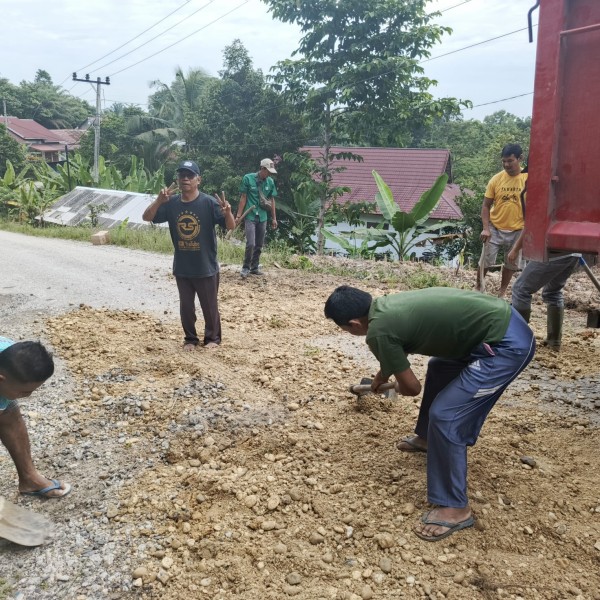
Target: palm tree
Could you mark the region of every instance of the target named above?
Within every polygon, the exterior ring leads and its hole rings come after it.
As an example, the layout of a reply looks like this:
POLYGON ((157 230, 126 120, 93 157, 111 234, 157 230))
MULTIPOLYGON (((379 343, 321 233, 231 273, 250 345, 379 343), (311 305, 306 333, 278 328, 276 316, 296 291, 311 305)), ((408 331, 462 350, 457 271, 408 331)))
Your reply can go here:
MULTIPOLYGON (((197 109, 207 84, 211 79, 203 69, 190 69, 186 75, 179 66, 175 69, 175 79, 170 86, 156 79, 149 84, 157 90, 149 98, 149 113, 143 113, 124 115, 127 133, 132 137, 136 153, 144 159, 145 166, 151 170, 157 169, 167 161, 178 144, 183 146, 185 138, 185 117, 197 109)), ((115 112, 123 112, 123 107, 116 107, 115 112)))
POLYGON ((208 82, 212 79, 204 70, 198 68, 194 69, 189 69, 187 75, 183 73, 181 67, 177 67, 175 71, 175 81, 169 86, 158 80, 153 81, 150 85, 158 90, 149 98, 149 112, 151 116, 168 125, 168 128, 176 132, 179 138, 184 137, 185 121, 186 116, 199 108, 203 94, 207 87, 208 82))

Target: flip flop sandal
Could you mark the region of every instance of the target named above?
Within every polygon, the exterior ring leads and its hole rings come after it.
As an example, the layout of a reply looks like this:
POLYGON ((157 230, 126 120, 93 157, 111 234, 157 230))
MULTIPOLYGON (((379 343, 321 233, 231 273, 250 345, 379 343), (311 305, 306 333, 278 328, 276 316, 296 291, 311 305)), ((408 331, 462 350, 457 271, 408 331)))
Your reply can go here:
POLYGON ((475 522, 475 518, 472 516, 464 520, 457 523, 452 523, 444 521, 432 520, 428 520, 427 517, 430 511, 421 518, 422 522, 427 525, 435 525, 449 528, 448 530, 436 536, 428 536, 414 530, 414 532, 420 539, 433 542, 441 540, 451 535, 456 532, 473 526, 475 522))
POLYGON ((407 436, 400 439, 396 445, 397 449, 403 452, 420 452, 427 453, 427 449, 419 446, 413 441, 416 438, 413 436, 407 436), (400 448, 399 449, 398 445, 403 442, 407 444, 412 449, 400 448))
POLYGON ((50 479, 52 485, 46 487, 39 490, 26 492, 19 492, 23 495, 42 497, 50 499, 55 499, 61 498, 65 496, 70 493, 71 489, 71 484, 66 483, 64 488, 62 488, 60 482, 55 479, 50 479), (62 490, 63 494, 51 496, 47 494, 55 490, 62 490))

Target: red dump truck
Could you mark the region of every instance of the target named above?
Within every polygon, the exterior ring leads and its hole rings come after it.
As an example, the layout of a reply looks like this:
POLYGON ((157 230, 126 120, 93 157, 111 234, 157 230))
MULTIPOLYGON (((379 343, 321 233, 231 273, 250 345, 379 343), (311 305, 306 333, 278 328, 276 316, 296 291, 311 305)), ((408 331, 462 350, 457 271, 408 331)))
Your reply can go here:
POLYGON ((600 253, 600 0, 539 0, 529 13, 530 35, 532 12, 539 9, 537 51, 530 150, 527 207, 523 253, 526 258, 546 262, 557 252, 600 253))

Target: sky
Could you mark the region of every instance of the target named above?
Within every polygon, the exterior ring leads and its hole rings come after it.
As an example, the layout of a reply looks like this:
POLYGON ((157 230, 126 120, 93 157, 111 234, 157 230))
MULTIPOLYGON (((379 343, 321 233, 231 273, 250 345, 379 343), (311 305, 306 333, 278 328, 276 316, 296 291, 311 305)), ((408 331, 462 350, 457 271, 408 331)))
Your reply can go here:
MULTIPOLYGON (((291 57, 301 37, 299 27, 273 20, 264 3, 258 0, 87 0, 21 0, 2 7, 2 45, 0 51, 0 75, 14 84, 33 80, 37 69, 47 70, 54 82, 73 94, 95 104, 93 85, 71 81, 73 71, 82 79, 88 72, 92 79, 110 77, 111 84, 102 86, 103 109, 115 102, 141 105, 144 109, 151 93, 150 82, 157 80, 167 84, 173 81, 176 68, 202 68, 215 77, 222 67, 223 49, 238 37, 247 49, 255 67, 267 73, 276 62, 291 57)), ((422 64, 426 75, 439 83, 429 91, 436 97, 452 97, 471 100, 475 108, 463 112, 465 119, 480 119, 498 110, 504 110, 521 117, 531 116, 537 31, 534 27, 534 44, 529 44, 527 30, 503 36, 527 26, 527 13, 534 0, 516 0, 500 3, 490 0, 429 0, 429 10, 445 11, 435 21, 454 30, 431 50, 431 59, 422 64)))

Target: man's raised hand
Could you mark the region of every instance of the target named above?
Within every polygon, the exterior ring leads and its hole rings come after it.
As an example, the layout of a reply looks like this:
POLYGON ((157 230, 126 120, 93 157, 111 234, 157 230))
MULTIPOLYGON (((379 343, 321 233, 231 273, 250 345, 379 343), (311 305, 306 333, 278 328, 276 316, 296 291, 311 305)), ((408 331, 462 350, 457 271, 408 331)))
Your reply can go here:
POLYGON ((218 193, 214 194, 214 196, 217 200, 224 214, 231 212, 231 206, 226 200, 225 194, 223 190, 220 197, 218 193))
POLYGON ((168 188, 166 187, 162 188, 157 198, 161 203, 166 203, 169 199, 170 196, 174 193, 177 188, 177 183, 173 182, 168 188))

